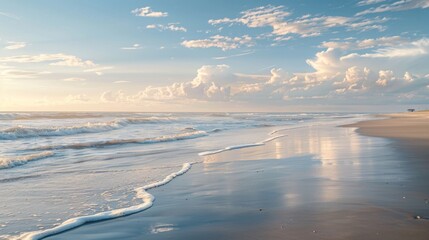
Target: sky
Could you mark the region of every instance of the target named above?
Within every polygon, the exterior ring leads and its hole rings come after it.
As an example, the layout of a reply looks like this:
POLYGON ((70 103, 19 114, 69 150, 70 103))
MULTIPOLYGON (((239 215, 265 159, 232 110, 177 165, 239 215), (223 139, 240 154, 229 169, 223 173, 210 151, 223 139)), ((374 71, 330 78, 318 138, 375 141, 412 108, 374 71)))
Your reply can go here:
POLYGON ((398 111, 410 108, 425 109, 429 106, 429 0, 294 0, 215 0, 57 0, 0 0, 0 111, 147 111, 152 112, 175 111, 349 111, 398 111))

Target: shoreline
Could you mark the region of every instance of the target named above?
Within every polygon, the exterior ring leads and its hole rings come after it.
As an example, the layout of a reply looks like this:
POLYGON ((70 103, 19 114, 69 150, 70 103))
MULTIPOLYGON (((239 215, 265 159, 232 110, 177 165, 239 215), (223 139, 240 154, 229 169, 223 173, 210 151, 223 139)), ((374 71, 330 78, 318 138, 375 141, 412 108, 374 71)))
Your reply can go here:
POLYGON ((373 137, 381 137, 391 139, 399 140, 406 145, 413 145, 429 147, 429 111, 420 111, 418 112, 413 112, 378 115, 379 117, 383 117, 383 119, 379 119, 363 121, 351 124, 343 125, 340 127, 355 127, 357 128, 356 132, 363 135, 373 137))
POLYGON ((339 128, 333 126, 310 126, 306 128, 284 130, 288 137, 275 139, 265 145, 222 152, 202 157, 203 162, 183 177, 161 188, 154 189, 153 193, 158 199, 155 207, 128 217, 93 223, 47 238, 52 239, 188 239, 192 238, 219 239, 285 239, 308 239, 312 238, 325 239, 427 239, 429 235, 427 218, 429 214, 428 203, 429 175, 418 165, 408 163, 425 162, 424 158, 411 152, 403 152, 389 144, 388 140, 381 138, 373 138, 358 134, 352 128, 339 128))

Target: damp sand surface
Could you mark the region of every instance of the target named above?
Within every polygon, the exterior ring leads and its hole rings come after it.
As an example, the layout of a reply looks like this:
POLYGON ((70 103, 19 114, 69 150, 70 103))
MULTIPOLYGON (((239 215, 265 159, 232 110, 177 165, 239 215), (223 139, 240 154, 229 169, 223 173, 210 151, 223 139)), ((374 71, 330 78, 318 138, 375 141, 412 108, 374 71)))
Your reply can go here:
POLYGON ((189 172, 165 186, 150 191, 156 198, 153 207, 143 212, 114 220, 92 223, 61 234, 52 236, 46 239, 429 239, 429 179, 427 157, 428 151, 412 144, 419 139, 405 139, 366 136, 354 126, 347 128, 337 127, 333 124, 309 126, 297 129, 282 130, 275 133, 287 135, 259 146, 240 148, 208 155, 200 156, 202 163, 194 164, 189 172))

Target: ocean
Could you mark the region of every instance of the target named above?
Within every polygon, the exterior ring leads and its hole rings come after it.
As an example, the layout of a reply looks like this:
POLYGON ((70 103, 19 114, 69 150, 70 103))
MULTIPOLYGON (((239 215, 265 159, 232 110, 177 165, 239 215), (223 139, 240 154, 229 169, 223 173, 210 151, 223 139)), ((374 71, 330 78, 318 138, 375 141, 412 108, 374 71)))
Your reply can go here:
POLYGON ((363 113, 98 113, 26 112, 24 113, 0 113, 0 238, 8 239, 25 236, 29 239, 36 239, 87 222, 118 217, 141 211, 154 205, 154 196, 145 191, 166 184, 178 176, 185 174, 193 165, 202 161, 202 157, 236 149, 261 146, 279 138, 287 138, 287 129, 303 128, 323 124, 340 124, 359 120, 368 117, 363 113))

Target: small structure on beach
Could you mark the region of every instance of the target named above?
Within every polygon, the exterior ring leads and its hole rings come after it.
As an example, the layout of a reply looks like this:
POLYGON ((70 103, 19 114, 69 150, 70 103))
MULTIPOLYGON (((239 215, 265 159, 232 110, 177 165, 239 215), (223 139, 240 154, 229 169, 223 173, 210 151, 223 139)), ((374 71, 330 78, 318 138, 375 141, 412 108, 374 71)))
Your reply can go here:
POLYGON ((406 111, 410 112, 414 112, 416 110, 414 109, 409 109, 406 111))

